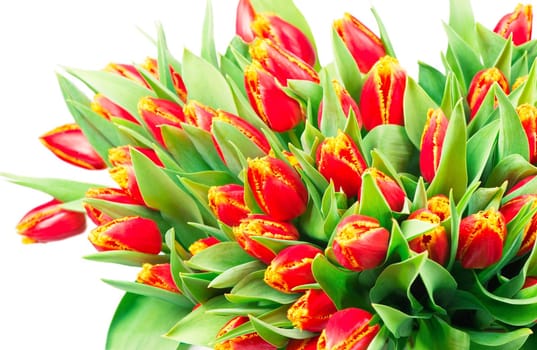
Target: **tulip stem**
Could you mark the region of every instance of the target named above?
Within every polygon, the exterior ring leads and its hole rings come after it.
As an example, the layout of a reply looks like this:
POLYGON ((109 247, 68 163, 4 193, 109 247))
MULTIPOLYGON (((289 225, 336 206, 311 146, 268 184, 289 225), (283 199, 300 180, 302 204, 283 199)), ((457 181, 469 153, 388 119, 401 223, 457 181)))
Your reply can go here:
POLYGON ((295 147, 301 147, 301 143, 299 139, 295 133, 294 130, 289 130, 287 133, 289 140, 295 147))

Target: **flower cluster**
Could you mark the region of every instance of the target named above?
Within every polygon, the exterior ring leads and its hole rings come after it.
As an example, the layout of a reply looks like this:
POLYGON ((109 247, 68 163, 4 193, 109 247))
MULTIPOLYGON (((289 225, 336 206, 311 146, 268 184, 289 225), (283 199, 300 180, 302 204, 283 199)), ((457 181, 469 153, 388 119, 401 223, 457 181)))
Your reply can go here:
POLYGON ((532 6, 520 4, 490 29, 474 21, 469 0, 453 0, 450 24, 445 25, 449 45, 443 57, 444 71, 420 61, 417 81, 400 64, 378 15, 378 35, 348 12, 332 23, 334 63, 322 68, 311 31, 298 9, 289 1, 239 0, 235 35, 224 54, 218 55, 210 36, 212 13, 208 10, 201 57, 186 50, 180 62, 169 52, 161 27, 156 42, 158 55, 138 64, 112 63, 98 71, 69 68, 57 79, 74 122, 48 131, 39 139, 60 159, 83 169, 108 171, 114 187, 57 179, 45 179, 3 174, 10 181, 48 192, 54 199, 29 211, 16 227, 25 242, 52 242, 85 232, 87 219, 91 221, 88 238, 97 251, 86 259, 140 267, 135 281, 105 281, 126 292, 110 325, 107 348, 120 348, 182 349, 194 344, 219 349, 466 349, 533 348, 537 318, 537 114, 537 40, 532 40, 532 6), (90 97, 72 81, 85 84, 93 93, 90 97))

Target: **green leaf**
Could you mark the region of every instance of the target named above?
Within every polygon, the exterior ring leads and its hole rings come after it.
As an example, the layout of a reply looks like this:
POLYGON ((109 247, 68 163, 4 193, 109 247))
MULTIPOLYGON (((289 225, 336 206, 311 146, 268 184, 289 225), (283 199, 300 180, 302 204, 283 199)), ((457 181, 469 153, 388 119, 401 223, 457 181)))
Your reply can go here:
POLYGON ((127 292, 139 295, 143 295, 148 297, 157 298, 167 302, 178 306, 187 309, 191 309, 195 306, 191 301, 184 296, 179 293, 172 292, 165 289, 152 286, 141 283, 128 281, 124 281, 105 279, 101 279, 106 283, 112 286, 127 292))
POLYGON ((149 349, 165 349, 175 350, 178 345, 177 341, 163 338, 163 335, 176 321, 189 313, 191 309, 179 306, 154 298, 130 293, 126 293, 117 308, 110 326, 107 337, 106 345, 106 349, 134 349, 138 348, 149 349))
POLYGON ((486 166, 488 161, 492 155, 497 138, 500 122, 496 120, 485 126, 471 136, 467 143, 467 160, 468 178, 470 183, 480 179, 486 166))
POLYGON ((479 23, 476 23, 476 30, 480 52, 483 62, 486 67, 493 67, 496 60, 500 53, 502 49, 505 45, 506 39, 479 23))
POLYGON ((336 67, 343 84, 351 96, 358 102, 365 78, 360 71, 352 55, 347 48, 344 42, 339 36, 334 28, 332 28, 332 47, 333 49, 336 67))
POLYGON ((170 54, 167 45, 166 37, 165 32, 160 22, 157 26, 157 52, 158 80, 161 84, 164 89, 174 93, 172 96, 176 96, 172 100, 182 105, 182 101, 175 95, 175 88, 173 82, 170 70, 170 54))
POLYGON ((523 179, 528 176, 537 174, 537 168, 530 163, 524 158, 518 154, 512 154, 507 156, 498 162, 492 171, 485 184, 486 187, 495 187, 500 186, 504 181, 508 181, 508 187, 511 187, 523 179))
POLYGON ((502 332, 501 331, 495 332, 475 331, 469 330, 466 332, 470 335, 471 347, 472 350, 515 350, 520 349, 532 332, 529 328, 520 328, 512 331, 502 332))
POLYGON ((265 268, 264 264, 256 260, 237 265, 232 267, 224 271, 210 282, 209 287, 220 288, 230 288, 237 284, 241 280, 247 275, 251 273, 265 268))
POLYGON ((497 84, 495 86, 500 112, 500 120, 501 124, 499 132, 498 142, 499 156, 502 159, 513 154, 517 154, 528 160, 529 158, 529 147, 526 134, 514 106, 509 100, 503 91, 499 87, 497 84))
POLYGON ((319 128, 325 137, 336 136, 339 130, 343 130, 346 122, 346 117, 344 113, 335 91, 331 80, 326 69, 320 71, 321 85, 323 89, 323 97, 322 101, 323 105, 321 124, 319 128))
POLYGON ((382 320, 384 325, 389 329, 393 336, 397 338, 410 336, 413 330, 413 325, 417 317, 415 316, 409 315, 395 308, 386 305, 378 304, 373 303, 372 305, 378 315, 382 320))
POLYGON ((218 62, 216 49, 214 39, 214 35, 213 12, 211 0, 206 0, 206 8, 204 20, 203 24, 202 39, 201 57, 211 64, 218 69, 218 62))
POLYGON ((98 262, 111 263, 129 266, 133 266, 140 267, 145 263, 158 264, 165 263, 169 262, 169 255, 161 255, 149 254, 132 251, 115 250, 117 251, 103 251, 83 256, 85 259, 98 262))
POLYGON ((438 313, 442 314, 446 314, 444 307, 448 305, 453 297, 453 293, 457 286, 457 282, 449 271, 442 266, 431 259, 427 259, 422 267, 420 271, 420 275, 430 300, 432 308, 438 313))
POLYGON ((216 151, 212 137, 210 133, 200 128, 187 124, 183 124, 183 129, 190 139, 197 151, 203 159, 209 166, 212 170, 218 170, 227 171, 227 168, 216 151))
POLYGON ((386 55, 396 58, 396 55, 388 35, 388 33, 381 19, 381 17, 378 13, 374 7, 372 7, 371 10, 375 18, 378 28, 381 40, 386 51, 386 55))
POLYGON ((205 272, 193 273, 183 272, 185 273, 180 273, 179 277, 181 281, 182 288, 184 288, 184 292, 188 293, 197 303, 203 303, 218 295, 223 293, 219 290, 214 288, 210 288, 209 285, 210 283, 218 274, 214 272, 205 272))
POLYGON ((168 125, 162 125, 160 128, 166 148, 171 155, 177 162, 184 171, 193 172, 205 170, 209 170, 209 167, 197 150, 185 131, 179 128, 168 125))
POLYGON ((260 319, 250 315, 250 321, 255 331, 266 341, 277 347, 281 347, 287 344, 289 339, 307 339, 312 337, 317 334, 311 332, 300 330, 296 328, 292 328, 290 329, 277 327, 269 323, 265 322, 260 319))
POLYGON ((444 94, 441 101, 440 107, 443 112, 446 116, 450 116, 459 101, 464 98, 464 96, 461 90, 460 82, 458 81, 453 73, 449 72, 445 81, 444 94))
POLYGON ((409 139, 413 143, 416 148, 420 149, 421 145, 421 137, 424 129, 428 111, 430 108, 437 109, 438 105, 431 98, 422 87, 415 82, 411 77, 408 77, 404 95, 404 109, 405 129, 409 139))
POLYGON ((205 249, 192 256, 192 258, 186 264, 192 268, 207 271, 224 272, 229 269, 239 265, 253 261, 254 259, 249 255, 239 246, 237 242, 221 242, 205 249))
POLYGON ((474 29, 475 25, 475 20, 470 0, 450 0, 449 15, 449 25, 461 38, 461 39, 471 47, 476 47, 477 39, 476 33, 474 29))
POLYGON ((431 97, 437 105, 441 104, 444 93, 444 89, 446 82, 446 76, 437 69, 426 63, 419 61, 418 62, 419 69, 418 74, 418 80, 419 86, 421 86, 427 95, 431 97))
POLYGON ((431 318, 418 320, 418 330, 415 339, 415 349, 428 349, 433 344, 440 349, 450 350, 469 349, 470 347, 470 338, 468 334, 451 326, 446 322, 437 317, 433 317, 431 318))
POLYGON ((359 214, 375 218, 380 221, 380 225, 390 230, 391 228, 392 211, 382 193, 378 187, 372 175, 368 173, 362 175, 361 199, 359 206, 359 214))
POLYGON ((529 71, 528 77, 522 89, 523 89, 519 99, 516 105, 520 105, 526 103, 530 104, 534 104, 537 99, 537 59, 531 66, 530 73, 529 71))
POLYGON ((236 303, 255 302, 260 301, 284 304, 288 304, 295 301, 299 296, 299 294, 286 294, 275 289, 266 284, 263 279, 264 275, 264 270, 252 272, 235 285, 229 293, 224 296, 231 302, 236 303))

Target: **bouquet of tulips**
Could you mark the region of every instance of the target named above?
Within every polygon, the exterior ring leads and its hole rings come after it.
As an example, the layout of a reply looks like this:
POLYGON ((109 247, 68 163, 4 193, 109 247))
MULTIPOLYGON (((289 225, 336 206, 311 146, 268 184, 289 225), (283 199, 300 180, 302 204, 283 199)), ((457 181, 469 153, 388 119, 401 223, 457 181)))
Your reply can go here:
POLYGON ((215 52, 212 11, 208 2, 200 56, 186 49, 180 61, 169 52, 163 29, 158 26, 155 41, 158 54, 139 64, 112 63, 100 71, 66 68, 57 79, 74 122, 43 133, 40 141, 60 159, 89 170, 107 169, 115 186, 85 183, 68 179, 29 177, 3 173, 7 180, 48 193, 54 199, 29 211, 16 227, 26 242, 50 242, 86 232, 86 220, 91 220, 88 237, 97 252, 84 258, 101 262, 140 267, 136 281, 104 280, 125 292, 109 328, 107 349, 187 349, 193 345, 228 349, 534 349, 537 345, 537 249, 537 40, 532 40, 532 6, 520 4, 490 29, 475 21, 470 0, 451 0, 449 23, 444 24, 449 46, 442 55, 443 71, 419 61, 419 76, 414 80, 400 65, 378 13, 372 9, 378 26, 373 31, 348 12, 332 23, 333 63, 321 67, 312 33, 302 13, 288 0, 240 0, 237 7, 236 34, 222 54, 215 52))

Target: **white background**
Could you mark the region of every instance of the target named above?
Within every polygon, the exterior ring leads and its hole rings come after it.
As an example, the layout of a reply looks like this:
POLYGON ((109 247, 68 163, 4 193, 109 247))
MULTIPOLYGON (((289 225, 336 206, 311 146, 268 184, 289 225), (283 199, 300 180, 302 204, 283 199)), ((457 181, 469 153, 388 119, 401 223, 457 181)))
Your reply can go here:
MULTIPOLYGON (((19 0, 2 6, 0 13, 0 171, 25 175, 70 178, 92 182, 111 183, 106 172, 88 172, 65 164, 42 147, 38 140, 39 135, 71 120, 57 86, 55 72, 61 66, 89 69, 100 69, 109 62, 141 62, 148 56, 156 56, 156 50, 137 28, 154 35, 155 22, 159 21, 163 24, 171 51, 179 60, 185 47, 198 54, 205 0, 148 1, 94 0, 90 2, 55 0, 19 0)), ((68 240, 51 244, 22 245, 14 226, 27 210, 48 200, 48 196, 0 180, 0 349, 103 349, 108 325, 122 292, 101 282, 100 278, 134 280, 137 271, 83 260, 82 256, 95 252, 84 234, 68 240)), ((377 9, 389 33, 400 62, 413 77, 417 78, 417 60, 422 60, 440 68, 440 51, 445 49, 446 41, 441 23, 448 20, 448 1, 412 0, 407 1, 381 0, 374 1, 354 0, 309 1, 295 0, 313 29, 323 66, 331 61, 330 28, 332 21, 347 11, 378 32, 370 9, 372 5, 377 9)), ((222 53, 234 32, 235 1, 213 0, 217 48, 222 53)), ((502 15, 514 9, 517 0, 473 0, 475 18, 491 29, 502 15)))

